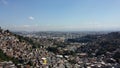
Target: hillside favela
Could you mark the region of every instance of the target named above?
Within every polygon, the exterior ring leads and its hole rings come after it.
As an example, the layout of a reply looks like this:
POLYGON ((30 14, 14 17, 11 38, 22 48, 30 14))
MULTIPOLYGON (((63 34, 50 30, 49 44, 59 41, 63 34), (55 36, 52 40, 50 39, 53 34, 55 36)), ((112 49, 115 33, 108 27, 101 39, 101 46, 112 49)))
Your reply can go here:
POLYGON ((120 14, 120 0, 0 0, 0 68, 120 68, 120 14))

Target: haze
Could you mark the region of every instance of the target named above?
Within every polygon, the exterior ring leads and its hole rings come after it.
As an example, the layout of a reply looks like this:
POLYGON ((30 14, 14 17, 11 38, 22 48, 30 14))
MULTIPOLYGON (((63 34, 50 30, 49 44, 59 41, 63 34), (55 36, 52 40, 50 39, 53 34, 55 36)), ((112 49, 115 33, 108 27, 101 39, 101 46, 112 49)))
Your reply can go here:
POLYGON ((13 31, 103 31, 114 30, 119 31, 120 27, 120 6, 120 0, 0 0, 0 26, 5 29, 9 29, 13 31))

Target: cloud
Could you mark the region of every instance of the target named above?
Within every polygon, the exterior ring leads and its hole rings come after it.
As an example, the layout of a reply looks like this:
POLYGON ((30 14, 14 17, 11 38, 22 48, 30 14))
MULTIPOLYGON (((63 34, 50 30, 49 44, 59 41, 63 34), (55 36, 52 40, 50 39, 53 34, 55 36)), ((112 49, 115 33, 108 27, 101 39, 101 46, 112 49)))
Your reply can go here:
POLYGON ((31 26, 32 25, 23 25, 23 27, 27 28, 31 26))
POLYGON ((28 17, 29 20, 33 20, 36 19, 32 16, 28 17))
POLYGON ((1 3, 5 5, 7 5, 9 3, 5 0, 0 0, 1 3))

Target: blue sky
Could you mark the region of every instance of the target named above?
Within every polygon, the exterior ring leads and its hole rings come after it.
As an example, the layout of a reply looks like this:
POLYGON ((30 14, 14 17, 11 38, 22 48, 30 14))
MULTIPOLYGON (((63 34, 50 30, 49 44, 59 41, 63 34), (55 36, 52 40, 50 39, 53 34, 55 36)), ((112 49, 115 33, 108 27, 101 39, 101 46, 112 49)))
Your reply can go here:
POLYGON ((21 31, 94 31, 113 30, 120 30, 120 0, 0 0, 0 26, 14 31, 14 30, 21 31))

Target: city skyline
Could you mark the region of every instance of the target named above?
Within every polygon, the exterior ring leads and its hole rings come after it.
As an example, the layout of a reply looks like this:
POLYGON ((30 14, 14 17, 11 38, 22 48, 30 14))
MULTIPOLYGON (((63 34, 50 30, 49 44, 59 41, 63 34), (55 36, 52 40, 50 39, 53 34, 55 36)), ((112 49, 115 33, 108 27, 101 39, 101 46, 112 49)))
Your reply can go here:
POLYGON ((30 1, 26 0, 0 0, 0 23, 2 28, 9 29, 13 31, 108 31, 110 30, 119 31, 120 27, 120 19, 119 21, 120 13, 120 8, 119 10, 120 5, 120 1, 118 0, 80 0, 28 0, 30 1))

